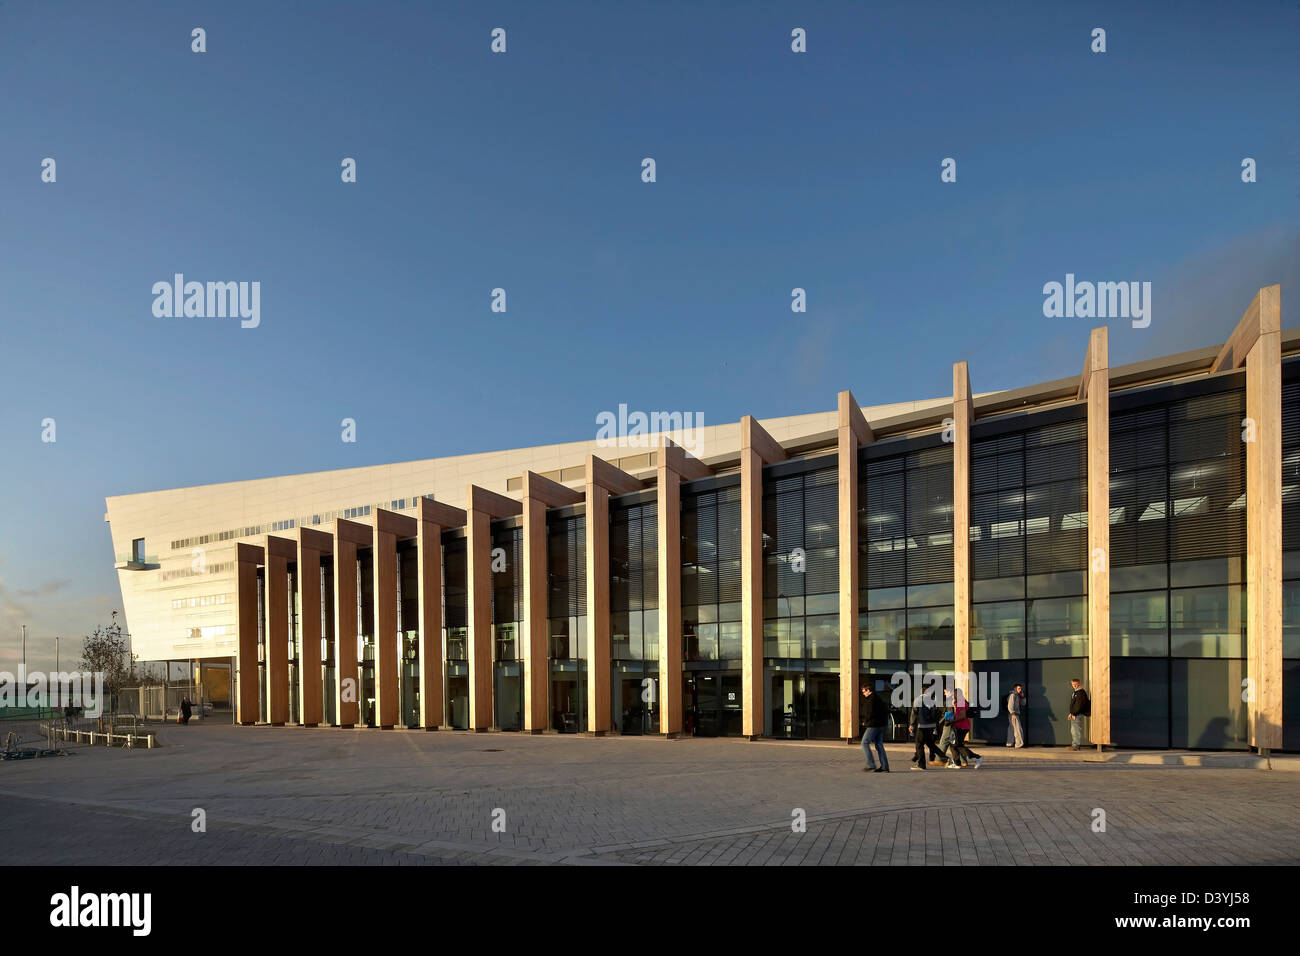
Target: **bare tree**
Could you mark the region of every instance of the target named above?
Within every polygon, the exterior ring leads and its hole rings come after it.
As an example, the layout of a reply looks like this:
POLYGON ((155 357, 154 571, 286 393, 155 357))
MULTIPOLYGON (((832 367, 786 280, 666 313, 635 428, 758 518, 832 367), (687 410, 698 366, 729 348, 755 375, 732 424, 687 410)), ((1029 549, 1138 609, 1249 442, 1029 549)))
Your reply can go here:
POLYGON ((113 612, 113 622, 107 626, 96 626, 91 634, 83 638, 83 648, 80 664, 81 670, 104 674, 104 689, 108 695, 110 706, 116 706, 116 696, 119 690, 126 685, 135 669, 136 656, 130 652, 127 641, 120 624, 116 622, 116 612, 113 612))

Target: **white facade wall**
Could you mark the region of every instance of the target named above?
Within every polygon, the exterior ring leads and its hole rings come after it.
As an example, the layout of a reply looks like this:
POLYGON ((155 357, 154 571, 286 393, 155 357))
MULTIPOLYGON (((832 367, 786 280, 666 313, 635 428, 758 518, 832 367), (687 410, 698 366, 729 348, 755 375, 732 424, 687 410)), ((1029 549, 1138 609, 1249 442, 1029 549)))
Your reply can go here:
MULTIPOLYGON (((406 499, 405 513, 414 513, 414 498, 422 494, 462 508, 470 484, 518 498, 520 491, 507 489, 507 481, 529 470, 541 473, 564 468, 584 468, 587 454, 611 460, 644 454, 650 449, 599 447, 594 439, 586 441, 117 496, 105 499, 125 617, 134 653, 143 661, 224 658, 236 654, 234 547, 238 540, 254 540, 258 534, 235 536, 190 546, 173 547, 173 543, 261 526, 262 531, 296 537, 296 529, 275 530, 272 523, 322 516, 321 529, 328 529, 326 514, 364 506, 391 508, 393 500, 406 499), (135 539, 144 538, 147 569, 125 569, 135 539)), ((761 420, 761 424, 778 443, 835 430, 837 413, 828 412, 761 420)), ((699 457, 710 458, 738 450, 739 422, 701 428, 699 457)), ((867 420, 879 420, 946 403, 948 398, 863 408, 867 420)), ((368 524, 371 518, 359 515, 353 519, 368 524)), ((582 479, 565 483, 581 488, 582 479)))

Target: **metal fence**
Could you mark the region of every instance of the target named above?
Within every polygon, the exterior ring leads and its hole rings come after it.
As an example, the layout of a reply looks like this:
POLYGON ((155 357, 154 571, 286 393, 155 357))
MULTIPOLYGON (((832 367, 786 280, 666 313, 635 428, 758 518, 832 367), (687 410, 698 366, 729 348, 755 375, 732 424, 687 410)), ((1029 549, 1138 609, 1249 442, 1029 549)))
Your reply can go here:
POLYGON ((47 755, 82 748, 90 744, 73 740, 68 742, 54 740, 51 728, 59 725, 83 729, 96 729, 96 720, 83 718, 68 720, 62 711, 40 708, 4 708, 0 713, 0 759, 8 760, 47 755))
POLYGON ((189 699, 191 703, 191 720, 200 721, 205 719, 230 720, 228 712, 215 711, 211 699, 205 696, 200 697, 191 683, 151 684, 122 688, 116 694, 116 712, 120 714, 131 714, 144 721, 175 722, 180 714, 182 699, 189 699))

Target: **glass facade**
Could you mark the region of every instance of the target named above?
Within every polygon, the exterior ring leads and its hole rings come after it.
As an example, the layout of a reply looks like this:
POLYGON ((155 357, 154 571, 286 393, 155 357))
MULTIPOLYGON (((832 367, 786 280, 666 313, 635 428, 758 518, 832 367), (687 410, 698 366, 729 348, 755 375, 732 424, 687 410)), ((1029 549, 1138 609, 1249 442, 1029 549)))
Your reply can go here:
POLYGON ((335 681, 336 669, 334 636, 335 626, 333 591, 333 564, 332 557, 328 555, 321 555, 321 632, 322 636, 321 665, 323 685, 322 708, 323 722, 327 725, 337 724, 338 720, 335 692, 335 681))
POLYGON ((360 720, 363 726, 376 727, 375 650, 374 617, 374 556, 371 548, 359 548, 357 553, 358 641, 360 720))
POLYGON ((1004 701, 1016 682, 1024 684, 1027 699, 1023 722, 1027 745, 1071 743, 1068 715, 1074 677, 1088 689, 1088 543, 1086 406, 1076 405, 1065 409, 976 423, 971 432, 971 670, 976 673, 982 695, 976 703, 997 713, 974 721, 972 739, 1005 742, 1007 729, 1004 701))
POLYGON ((420 718, 418 552, 413 538, 397 542, 397 604, 399 644, 397 657, 398 668, 400 711, 397 725, 415 728, 419 726, 420 718))
POLYGON ((630 735, 658 733, 659 728, 658 538, 657 533, 657 505, 654 497, 642 501, 640 495, 611 499, 609 544, 611 664, 611 716, 617 732, 630 735))
POLYGON ((740 735, 743 731, 742 663, 743 659, 740 486, 737 478, 726 482, 702 481, 681 487, 681 606, 683 675, 683 734, 703 736, 740 735))
POLYGON ((1283 750, 1300 751, 1300 360, 1292 359, 1283 362, 1282 421, 1283 595, 1283 675, 1282 680, 1283 750))
POLYGON ((1248 745, 1247 714, 1241 691, 1245 670, 1245 456, 1242 430, 1245 413, 1244 375, 1239 373, 1189 385, 1149 389, 1112 398, 1110 467, 1112 737, 1117 746, 1205 749, 1245 749, 1248 745))
MULTIPOLYGON (((1006 741, 1005 697, 1016 682, 1026 686, 1025 738, 1030 745, 1068 745, 1070 678, 1080 678, 1090 693, 1089 564, 1106 561, 1110 579, 1111 736, 1115 746, 1210 750, 1248 750, 1247 669, 1246 453, 1249 446, 1244 371, 1111 392, 1108 555, 1089 554, 1086 406, 1077 402, 980 419, 970 436, 970 660, 980 704, 994 704, 994 715, 975 720, 973 741, 1006 741)), ((859 679, 887 692, 896 673, 951 673, 954 664, 953 449, 939 434, 874 441, 858 451, 859 679)), ((762 734, 779 738, 838 738, 840 721, 840 633, 837 457, 827 455, 764 467, 762 499, 762 661, 758 675, 762 734)), ((740 476, 726 473, 681 485, 681 640, 683 733, 710 736, 744 732, 740 476)), ((623 735, 661 732, 658 512, 652 491, 611 497, 609 509, 610 704, 613 729, 623 735)), ((564 734, 589 730, 586 535, 584 508, 551 508, 546 517, 548 726, 564 734)), ((1282 363, 1283 750, 1300 750, 1300 356, 1282 363)), ((491 522, 493 726, 506 732, 523 730, 523 532, 518 518, 491 522)), ((469 678, 466 540, 463 531, 443 534, 444 726, 469 729, 469 678)), ((332 558, 325 555, 318 582, 322 638, 320 674, 304 674, 299 567, 288 562, 288 719, 298 723, 301 681, 321 679, 325 722, 337 721, 332 558)), ((418 554, 413 539, 397 542, 398 724, 416 728, 420 718, 418 554)), ((376 724, 374 554, 364 546, 356 552, 357 688, 362 726, 376 724)), ((258 715, 267 721, 266 570, 257 569, 258 715)), ((894 711, 893 739, 906 738, 904 707, 894 711)))
POLYGON ((514 523, 493 522, 491 533, 491 569, 493 590, 492 615, 494 677, 494 721, 497 728, 504 731, 521 731, 524 725, 523 714, 524 694, 521 632, 524 602, 522 528, 514 523))
POLYGON ((587 728, 587 649, 585 516, 565 510, 547 513, 547 541, 548 633, 550 673, 549 703, 551 729, 564 733, 584 732, 587 728))
POLYGON ((302 719, 298 712, 298 682, 303 677, 299 673, 299 664, 302 660, 303 632, 299 625, 299 619, 302 614, 302 604, 299 600, 298 587, 298 562, 290 561, 289 566, 289 594, 285 595, 289 603, 289 723, 301 723, 302 719))
POLYGON ((444 534, 442 538, 443 554, 443 646, 445 679, 444 700, 446 725, 453 729, 469 729, 469 683, 466 537, 444 534))
MULTIPOLYGON (((891 674, 920 667, 922 672, 952 673, 954 657, 953 586, 953 448, 938 436, 869 445, 859 453, 858 521, 860 609, 858 627, 861 684, 871 683, 876 692, 889 692, 891 674)), ((892 708, 893 723, 888 735, 894 740, 906 740, 906 707, 892 708)))
POLYGON ((774 466, 764 470, 763 521, 763 556, 764 734, 786 738, 839 738, 838 518, 837 469, 834 458, 774 466))

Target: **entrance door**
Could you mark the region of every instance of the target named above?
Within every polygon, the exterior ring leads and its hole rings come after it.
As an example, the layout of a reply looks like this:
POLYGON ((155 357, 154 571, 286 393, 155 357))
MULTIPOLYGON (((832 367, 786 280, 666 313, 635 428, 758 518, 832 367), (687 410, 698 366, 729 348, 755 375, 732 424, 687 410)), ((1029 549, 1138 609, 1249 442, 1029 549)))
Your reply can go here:
POLYGON ((771 711, 771 732, 774 737, 785 739, 804 739, 808 736, 806 679, 802 673, 786 671, 771 672, 769 690, 769 704, 771 711))
POLYGON ((449 726, 453 729, 462 730, 468 729, 468 715, 469 681, 466 664, 448 664, 447 691, 446 705, 448 713, 447 718, 449 726))
POLYGON ((551 727, 559 733, 577 733, 585 731, 585 684, 580 671, 553 668, 551 686, 551 727))
POLYGON ((724 736, 740 736, 743 732, 743 708, 742 673, 738 671, 727 671, 720 674, 720 726, 719 733, 724 736))
POLYGON ((688 671, 683 672, 683 734, 702 737, 737 736, 743 732, 743 705, 741 672, 710 670, 688 671))
POLYGON ((502 661, 495 664, 496 672, 495 700, 497 728, 503 731, 521 731, 523 727, 523 698, 522 665, 517 661, 502 661))
POLYGON ((618 723, 621 735, 645 735, 655 732, 655 713, 651 705, 643 699, 647 686, 643 683, 646 678, 640 677, 617 676, 621 695, 617 702, 619 708, 618 723))
POLYGON ((718 672, 709 671, 705 672, 688 672, 684 674, 684 708, 690 715, 689 725, 694 736, 705 737, 715 737, 720 735, 720 712, 721 695, 720 676, 718 672))

